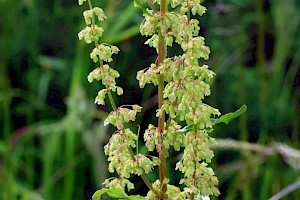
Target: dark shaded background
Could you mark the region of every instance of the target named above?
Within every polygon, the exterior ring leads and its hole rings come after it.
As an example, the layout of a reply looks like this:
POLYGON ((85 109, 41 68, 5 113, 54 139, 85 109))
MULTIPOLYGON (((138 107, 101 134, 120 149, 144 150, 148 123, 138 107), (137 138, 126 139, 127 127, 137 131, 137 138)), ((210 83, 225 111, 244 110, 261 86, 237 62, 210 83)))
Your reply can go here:
MULTIPOLYGON (((103 121, 111 107, 97 107, 93 102, 98 90, 102 87, 99 83, 89 84, 86 77, 95 65, 88 57, 93 45, 78 41, 77 34, 84 26, 82 15, 84 7, 79 7, 76 0, 0 0, 0 158, 0 199, 8 200, 21 199, 90 199, 94 191, 101 188, 101 184, 108 175, 106 158, 103 153, 103 148, 114 128, 103 126, 103 121)), ((200 18, 201 26, 201 35, 205 36, 207 45, 211 48, 211 57, 208 63, 217 74, 212 85, 212 94, 206 101, 224 113, 234 111, 245 103, 248 107, 248 112, 227 126, 219 125, 212 134, 219 141, 215 148, 215 158, 212 164, 220 181, 221 199, 265 200, 271 197, 299 179, 300 159, 299 144, 300 104, 300 0, 211 0, 204 3, 208 8, 208 13, 200 18)), ((101 4, 109 19, 100 25, 106 30, 101 41, 118 45, 121 51, 119 55, 114 57, 113 65, 122 75, 118 80, 124 89, 124 95, 118 98, 120 104, 138 103, 144 107, 139 120, 131 125, 133 130, 137 130, 137 124, 141 124, 141 134, 150 122, 155 124, 156 89, 150 85, 141 90, 135 77, 137 71, 145 67, 156 59, 155 50, 144 45, 146 38, 139 36, 139 25, 142 21, 141 12, 133 7, 133 2, 118 0, 111 1, 103 0, 93 4, 101 4)), ((136 187, 133 193, 145 194, 146 189, 138 177, 131 177, 136 187)), ((173 169, 180 153, 172 153, 168 166, 173 169)), ((300 191, 296 189, 283 199, 299 199, 300 191)), ((182 177, 179 173, 170 171, 171 182, 175 183, 182 177)), ((141 141, 139 152, 147 152, 141 141)), ((148 178, 153 181, 157 178, 152 173, 148 178)))

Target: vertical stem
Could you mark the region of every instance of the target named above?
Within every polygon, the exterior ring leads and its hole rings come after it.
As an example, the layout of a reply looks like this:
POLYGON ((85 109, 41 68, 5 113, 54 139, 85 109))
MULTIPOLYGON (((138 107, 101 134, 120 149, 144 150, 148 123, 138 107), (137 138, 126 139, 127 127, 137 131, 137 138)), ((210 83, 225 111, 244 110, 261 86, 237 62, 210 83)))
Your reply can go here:
MULTIPOLYGON (((196 162, 194 159, 194 165, 195 167, 193 175, 192 175, 194 187, 196 183, 196 162)), ((194 127, 194 140, 196 140, 197 128, 195 124, 194 127)), ((193 192, 190 196, 190 199, 193 200, 195 199, 195 196, 193 192)))
MULTIPOLYGON (((83 60, 82 56, 84 51, 83 44, 78 43, 76 51, 76 59, 73 66, 72 77, 69 94, 70 98, 71 99, 77 101, 78 97, 78 89, 82 87, 82 81, 81 76, 84 72, 85 68, 81 67, 83 66, 83 60)), ((76 156, 75 152, 76 148, 76 132, 75 127, 71 126, 66 130, 65 137, 65 149, 64 153, 65 159, 65 163, 67 163, 74 159, 75 155, 76 156)), ((74 196, 74 187, 76 183, 76 176, 75 169, 74 169, 67 171, 64 181, 63 199, 72 199, 74 196)), ((73 116, 75 116, 77 112, 77 107, 75 107, 71 105, 69 105, 67 109, 67 115, 68 117, 73 116)))
MULTIPOLYGON (((118 110, 115 103, 111 93, 110 90, 108 93, 109 99, 114 111, 117 112, 118 110)), ((107 88, 106 86, 107 90, 109 90, 108 86, 107 88)))
MULTIPOLYGON (((161 64, 166 56, 166 47, 165 40, 162 34, 163 19, 166 13, 167 9, 166 0, 160 0, 160 14, 161 18, 159 34, 158 58, 158 66, 161 64)), ((160 164, 159 167, 159 173, 160 183, 162 184, 162 188, 159 199, 164 199, 166 191, 167 191, 167 185, 162 183, 166 176, 166 159, 164 155, 164 150, 162 146, 162 150, 159 153, 160 164)), ((158 91, 158 106, 159 110, 162 106, 163 102, 164 78, 162 74, 161 74, 159 78, 158 91)), ((160 140, 158 145, 162 145, 163 143, 164 121, 165 123, 165 114, 163 111, 162 116, 161 115, 158 119, 158 127, 160 135, 160 140)))

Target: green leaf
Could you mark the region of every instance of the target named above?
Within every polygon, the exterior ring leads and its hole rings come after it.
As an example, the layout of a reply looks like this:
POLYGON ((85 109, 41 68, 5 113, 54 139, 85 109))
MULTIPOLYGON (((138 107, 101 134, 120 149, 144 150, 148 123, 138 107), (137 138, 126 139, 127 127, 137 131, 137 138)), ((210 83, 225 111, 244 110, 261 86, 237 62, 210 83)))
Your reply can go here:
POLYGON ((99 190, 94 193, 92 197, 93 200, 100 200, 101 196, 107 192, 105 191, 102 189, 103 190, 99 190))
POLYGON ((211 119, 212 121, 215 125, 221 123, 225 123, 227 126, 229 123, 229 122, 236 118, 245 112, 246 112, 247 108, 246 104, 245 106, 244 104, 243 106, 233 113, 228 113, 224 115, 219 118, 215 119, 211 119))
POLYGON ((144 1, 142 0, 134 0, 134 6, 140 8, 143 12, 144 15, 152 16, 151 15, 147 10, 147 8, 146 10, 143 6, 144 1))
POLYGON ((128 195, 122 190, 118 188, 114 188, 112 189, 102 189, 95 192, 92 197, 93 200, 100 200, 102 195, 106 193, 108 193, 106 194, 112 198, 116 198, 127 199, 128 195))
MULTIPOLYGON (((226 123, 224 124, 228 125, 228 123, 242 114, 247 111, 247 107, 248 106, 244 105, 243 106, 233 113, 228 113, 224 115, 219 118, 211 118, 212 123, 215 125, 221 123, 226 123)), ((184 133, 186 134, 194 129, 194 125, 188 125, 178 130, 177 132, 184 133)))
POLYGON ((107 192, 108 195, 113 198, 127 198, 128 196, 124 191, 118 188, 113 188, 115 189, 111 189, 108 191, 107 192))
POLYGON ((144 9, 142 7, 143 1, 144 0, 134 0, 134 6, 139 8, 144 9))
POLYGON ((118 188, 115 188, 111 189, 102 189, 95 192, 92 197, 93 200, 100 200, 102 195, 106 193, 109 197, 119 199, 136 200, 146 200, 146 198, 141 196, 137 195, 128 196, 124 191, 118 188))
POLYGON ((130 196, 126 199, 131 200, 146 200, 147 198, 137 195, 132 195, 134 196, 130 196))

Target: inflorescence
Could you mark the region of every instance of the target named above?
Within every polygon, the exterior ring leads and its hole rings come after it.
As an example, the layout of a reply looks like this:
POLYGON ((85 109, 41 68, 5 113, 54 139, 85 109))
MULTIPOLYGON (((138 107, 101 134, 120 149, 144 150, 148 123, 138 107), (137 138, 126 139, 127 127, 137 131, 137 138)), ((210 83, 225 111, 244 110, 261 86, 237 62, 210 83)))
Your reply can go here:
MULTIPOLYGON (((145 144, 149 151, 156 151, 168 158, 170 146, 177 151, 183 150, 183 155, 176 165, 176 169, 184 174, 179 184, 184 185, 183 190, 169 183, 169 179, 165 178, 162 183, 159 179, 151 184, 147 195, 148 199, 156 199, 162 192, 162 185, 167 185, 166 195, 168 199, 200 199, 200 196, 219 195, 219 191, 215 186, 219 183, 211 167, 207 167, 213 158, 213 153, 208 146, 216 141, 208 135, 214 128, 210 117, 221 115, 218 110, 204 103, 202 99, 211 94, 209 82, 216 74, 206 65, 199 65, 199 59, 207 60, 211 51, 205 44, 204 38, 199 35, 199 21, 190 15, 203 15, 206 11, 205 7, 201 5, 201 0, 168 0, 164 2, 170 10, 162 13, 155 9, 161 6, 163 0, 139 0, 140 5, 149 5, 150 8, 145 8, 144 15, 145 19, 140 27, 141 34, 150 38, 145 43, 157 50, 158 55, 162 44, 166 52, 176 43, 181 47, 183 54, 172 57, 165 55, 161 63, 152 63, 149 67, 138 72, 137 77, 141 88, 150 83, 157 85, 161 84, 160 78, 163 78, 163 99, 162 106, 156 111, 157 118, 165 115, 170 118, 164 123, 162 131, 154 125, 150 124, 143 135, 145 144), (192 128, 187 131, 181 131, 180 121, 185 123, 192 128)), ((112 61, 112 55, 119 52, 118 47, 104 43, 99 45, 99 40, 105 30, 97 25, 96 21, 102 22, 106 17, 102 9, 91 5, 91 1, 87 0, 89 5, 89 9, 83 12, 86 26, 78 35, 80 40, 84 39, 87 43, 94 43, 95 47, 90 54, 91 59, 100 65, 87 76, 90 83, 94 80, 101 81, 105 88, 99 91, 94 102, 100 105, 105 105, 105 97, 108 95, 114 110, 109 114, 104 123, 114 125, 117 129, 105 147, 105 153, 108 157, 110 173, 116 172, 119 177, 107 179, 104 183, 106 188, 134 189, 134 185, 129 180, 130 174, 141 176, 149 173, 160 164, 159 158, 153 156, 150 158, 141 154, 134 154, 132 150, 136 145, 138 135, 124 125, 131 121, 135 121, 137 113, 141 111, 142 107, 135 105, 116 107, 111 96, 111 92, 115 92, 119 95, 123 95, 123 89, 116 85, 116 79, 121 75, 108 64, 112 61)), ((86 0, 79 0, 79 5, 83 4, 86 0)))

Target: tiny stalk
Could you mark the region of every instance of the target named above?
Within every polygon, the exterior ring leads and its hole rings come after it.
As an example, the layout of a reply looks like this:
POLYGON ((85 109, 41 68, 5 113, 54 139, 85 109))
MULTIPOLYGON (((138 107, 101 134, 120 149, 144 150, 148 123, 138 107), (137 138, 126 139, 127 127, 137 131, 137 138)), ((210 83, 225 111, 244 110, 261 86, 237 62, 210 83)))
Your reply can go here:
MULTIPOLYGON (((151 83, 158 87, 158 93, 157 126, 149 124, 143 135, 145 145, 149 151, 158 151, 158 157, 140 154, 138 150, 138 141, 140 130, 140 125, 136 134, 125 124, 135 121, 137 114, 143 109, 138 105, 125 105, 117 107, 112 95, 113 92, 122 95, 124 90, 116 84, 116 80, 120 75, 111 65, 113 54, 118 54, 118 47, 105 43, 99 43, 99 39, 103 34, 104 30, 96 24, 106 19, 104 12, 101 8, 92 6, 91 0, 87 0, 89 9, 83 12, 86 27, 78 35, 80 40, 84 39, 87 43, 94 43, 95 47, 90 54, 91 59, 99 65, 88 76, 88 81, 101 81, 104 88, 99 91, 94 102, 99 105, 105 105, 105 99, 107 95, 113 109, 104 121, 104 125, 111 124, 118 130, 113 133, 109 141, 104 148, 105 153, 108 157, 109 164, 108 169, 111 173, 115 172, 117 177, 109 178, 103 183, 105 188, 96 192, 93 196, 93 200, 100 199, 102 194, 106 194, 113 198, 126 199, 156 199, 160 200, 171 199, 200 199, 204 196, 219 195, 219 191, 216 187, 218 181, 213 171, 208 165, 213 157, 213 152, 209 149, 209 145, 213 144, 215 140, 209 136, 215 124, 222 122, 226 123, 240 113, 234 113, 218 118, 214 117, 221 115, 218 110, 204 103, 203 99, 211 93, 209 83, 216 74, 206 65, 199 65, 199 59, 207 60, 211 51, 205 44, 204 38, 199 35, 199 21, 192 16, 198 15, 202 16, 206 12, 206 8, 201 5, 201 0, 134 0, 134 5, 142 10, 145 18, 140 27, 141 34, 150 38, 146 42, 149 46, 155 48, 157 53, 157 59, 148 67, 139 71, 137 77, 141 88, 151 83), (166 175, 168 170, 166 162, 169 156, 170 146, 176 151, 183 150, 182 158, 176 163, 176 169, 182 173, 183 177, 177 185, 171 185, 166 175), (145 198, 138 195, 130 196, 124 192, 134 188, 134 184, 129 181, 131 174, 140 176, 149 190, 145 198), (172 50, 172 43, 176 43, 181 47, 183 54, 168 58, 168 51, 172 50), (151 173, 155 167, 159 167, 158 179, 152 183, 147 179, 146 174, 151 173), (178 122, 185 123, 187 127, 181 128, 178 122)), ((79 5, 83 5, 86 0, 79 0, 79 5)))

